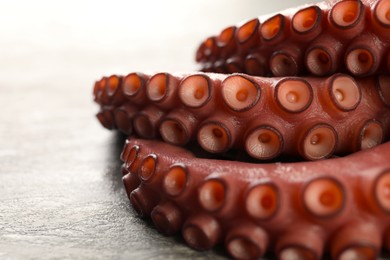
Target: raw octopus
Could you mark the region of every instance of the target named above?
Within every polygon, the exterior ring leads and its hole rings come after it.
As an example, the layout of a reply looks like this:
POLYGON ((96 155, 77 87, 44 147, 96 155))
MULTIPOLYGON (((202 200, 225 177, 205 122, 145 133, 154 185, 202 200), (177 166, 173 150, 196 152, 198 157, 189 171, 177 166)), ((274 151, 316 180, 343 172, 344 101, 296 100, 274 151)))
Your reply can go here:
POLYGON ((97 116, 103 126, 109 129, 116 129, 129 136, 121 155, 123 180, 131 204, 141 217, 150 218, 161 233, 171 235, 181 232, 186 243, 194 249, 207 250, 222 242, 232 257, 242 259, 260 258, 267 252, 273 252, 281 259, 320 259, 325 252, 335 259, 376 259, 382 248, 390 249, 390 141, 390 77, 390 0, 346 0, 323 2, 287 10, 272 16, 262 16, 225 29, 218 35, 209 37, 200 44, 195 56, 203 71, 185 74, 165 73, 148 74, 137 72, 122 76, 114 75, 98 80, 94 87, 94 98, 101 108, 97 116))

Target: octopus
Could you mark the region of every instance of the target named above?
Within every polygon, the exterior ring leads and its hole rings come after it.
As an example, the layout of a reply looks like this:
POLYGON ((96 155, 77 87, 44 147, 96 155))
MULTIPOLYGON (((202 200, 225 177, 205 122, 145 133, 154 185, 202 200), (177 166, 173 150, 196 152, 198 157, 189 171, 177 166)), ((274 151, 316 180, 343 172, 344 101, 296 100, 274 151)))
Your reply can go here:
POLYGON ((158 231, 168 236, 180 233, 189 247, 199 250, 208 250, 222 243, 233 258, 244 259, 261 258, 266 252, 272 252, 280 259, 320 259, 325 253, 333 259, 376 259, 383 248, 390 251, 390 160, 390 57, 390 0, 332 0, 286 10, 274 15, 262 16, 225 29, 203 41, 196 52, 196 60, 201 67, 201 71, 184 74, 163 72, 151 74, 136 72, 125 75, 113 75, 99 79, 93 89, 94 98, 101 108, 96 117, 105 128, 118 130, 128 136, 121 155, 123 182, 129 199, 136 212, 142 217, 151 219, 158 231))

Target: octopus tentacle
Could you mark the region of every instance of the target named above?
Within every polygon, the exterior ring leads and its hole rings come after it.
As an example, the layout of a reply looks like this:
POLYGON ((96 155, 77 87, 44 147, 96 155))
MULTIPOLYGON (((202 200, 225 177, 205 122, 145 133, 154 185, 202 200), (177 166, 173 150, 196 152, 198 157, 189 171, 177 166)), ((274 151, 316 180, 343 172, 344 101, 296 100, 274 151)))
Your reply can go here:
POLYGON ((232 257, 244 259, 260 258, 267 252, 274 252, 279 259, 319 259, 326 251, 335 259, 376 259, 382 247, 390 251, 390 162, 390 142, 381 144, 390 139, 390 0, 334 0, 288 10, 269 16, 258 17, 224 29, 218 36, 210 36, 201 43, 196 53, 196 61, 200 63, 204 72, 231 73, 227 74, 201 73, 179 74, 159 73, 155 74, 131 73, 126 76, 112 75, 96 82, 93 89, 94 100, 101 106, 97 118, 104 127, 118 130, 130 136, 134 131, 140 137, 154 140, 127 139, 121 156, 123 181, 130 202, 141 217, 150 218, 159 231, 165 235, 174 235, 180 232, 188 246, 200 250, 207 250, 222 242, 232 257), (243 150, 251 157, 244 160, 273 160, 287 154, 287 161, 302 158, 311 162, 281 162, 261 164, 213 159, 216 155, 240 161, 243 150), (194 153, 180 146, 188 145, 195 149, 194 153), (281 77, 277 78, 256 77, 270 75, 281 77), (348 155, 341 158, 333 158, 334 155, 348 155), (196 143, 204 150, 199 152, 196 143))
POLYGON ((139 151, 135 154, 139 160, 144 162, 134 167, 134 153, 123 159, 128 172, 123 179, 132 203, 142 217, 152 217, 153 221, 164 234, 169 235, 182 231, 184 239, 189 246, 202 250, 214 247, 217 243, 224 242, 229 253, 235 257, 259 257, 267 251, 275 251, 282 260, 294 256, 304 256, 308 259, 318 259, 329 245, 333 258, 348 259, 355 255, 365 255, 370 259, 377 256, 386 233, 380 231, 390 227, 388 215, 390 204, 386 191, 390 182, 390 166, 387 160, 390 149, 390 143, 380 145, 372 149, 355 153, 346 157, 306 163, 253 164, 196 158, 185 150, 165 143, 129 138, 123 151, 139 151), (157 162, 157 166, 147 167, 153 169, 153 180, 143 177, 145 164, 149 164, 150 157, 157 162), (180 150, 185 155, 180 156, 180 150), (131 184, 129 179, 135 179, 131 184))
MULTIPOLYGON (((238 57, 246 56, 250 53, 260 55, 268 60, 264 63, 275 63, 273 56, 278 57, 276 53, 292 51, 292 45, 301 50, 301 53, 296 53, 288 58, 299 62, 303 59, 310 73, 319 76, 329 75, 337 71, 342 71, 345 67, 355 76, 372 75, 378 72, 389 72, 389 66, 382 65, 381 60, 384 51, 389 48, 390 32, 390 22, 389 15, 390 5, 387 0, 373 2, 369 0, 347 0, 337 1, 321 2, 315 5, 298 7, 284 11, 272 16, 262 16, 245 22, 236 29, 234 39, 237 47, 233 48, 221 55, 221 48, 217 48, 212 54, 206 53, 203 42, 197 52, 198 61, 205 70, 207 64, 211 65, 206 71, 214 71, 212 63, 217 60, 224 60, 228 63, 238 65, 238 57), (359 53, 361 57, 359 62, 359 53)), ((256 75, 265 75, 254 73, 253 66, 237 66, 235 70, 228 73, 241 72, 256 75)), ((285 76, 292 75, 290 70, 278 70, 272 69, 266 72, 274 76, 285 76)), ((233 33, 232 26, 222 30, 221 35, 229 31, 229 36, 233 33)), ((232 38, 226 37, 231 42, 232 38)))
MULTIPOLYGON (((102 124, 109 129, 117 128, 126 134, 134 131, 143 138, 161 138, 165 141, 173 144, 184 145, 191 141, 195 140, 208 152, 221 154, 233 148, 245 149, 247 153, 255 158, 264 160, 276 158, 280 154, 298 155, 309 160, 315 160, 329 157, 335 154, 344 154, 378 145, 386 139, 385 133, 390 127, 390 120, 388 103, 387 76, 365 78, 356 80, 346 74, 337 74, 325 79, 288 77, 276 79, 256 77, 242 74, 227 75, 198 73, 186 75, 174 75, 163 73, 158 73, 151 76, 144 86, 146 93, 153 88, 161 89, 162 96, 172 95, 161 100, 156 100, 154 94, 147 94, 145 103, 133 104, 132 98, 118 105, 101 102, 102 109, 98 116, 102 124), (305 122, 297 124, 304 118, 305 122)), ((128 85, 125 81, 121 88, 123 93, 128 85)))

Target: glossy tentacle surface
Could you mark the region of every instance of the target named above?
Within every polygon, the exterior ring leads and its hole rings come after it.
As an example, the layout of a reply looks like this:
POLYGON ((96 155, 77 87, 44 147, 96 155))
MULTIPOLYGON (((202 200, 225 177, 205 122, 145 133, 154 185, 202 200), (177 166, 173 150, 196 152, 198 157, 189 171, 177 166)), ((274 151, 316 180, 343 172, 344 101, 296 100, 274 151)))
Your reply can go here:
POLYGON ((378 145, 386 138, 390 128, 390 113, 386 104, 390 102, 385 92, 389 78, 385 76, 356 79, 344 74, 336 74, 327 78, 299 78, 295 77, 275 78, 264 78, 239 74, 226 75, 207 73, 196 73, 182 76, 163 73, 146 76, 147 81, 138 89, 137 95, 146 97, 134 105, 133 96, 127 96, 128 77, 138 77, 134 72, 125 77, 113 76, 97 81, 95 92, 96 100, 102 107, 97 116, 103 125, 109 129, 116 128, 126 134, 131 134, 133 130, 143 138, 160 138, 169 143, 182 146, 193 140, 197 140, 201 147, 208 152, 220 154, 234 148, 245 150, 251 157, 262 160, 273 159, 282 154, 298 156, 311 160, 326 158, 336 154, 346 154, 378 145), (113 77, 117 79, 116 91, 111 94, 113 87, 108 83, 113 77), (173 97, 168 99, 156 99, 157 95, 173 97), (155 79, 161 77, 159 84, 155 84, 155 79))
POLYGON ((389 139, 390 108, 390 0, 332 1, 309 5, 250 20, 239 25, 226 28, 217 36, 208 37, 197 50, 197 61, 201 63, 204 71, 227 73, 243 72, 253 75, 290 76, 281 78, 264 78, 240 74, 227 75, 207 73, 174 74, 164 73, 151 74, 131 73, 125 76, 111 75, 96 82, 94 89, 95 101, 100 105, 99 120, 106 128, 119 130, 127 135, 135 134, 148 140, 130 138, 126 143, 121 157, 123 161, 123 181, 131 203, 141 216, 150 217, 160 232, 167 235, 181 233, 187 244, 193 248, 203 250, 211 248, 218 243, 223 243, 232 257, 250 259, 261 257, 267 251, 274 251, 280 259, 319 259, 325 251, 335 259, 375 259, 382 247, 390 251, 390 164, 388 160, 390 143, 379 144, 389 139), (173 145, 183 146, 196 140, 205 151, 221 154, 232 148, 243 150, 255 159, 268 160, 283 154, 299 156, 314 162, 256 164, 198 158, 188 150, 173 145), (354 153, 342 158, 320 159, 354 153), (288 75, 305 75, 304 79, 288 75))
POLYGON ((347 72, 356 76, 366 76, 380 72, 389 74, 390 70, 388 62, 390 55, 390 5, 388 0, 375 1, 371 0, 346 0, 344 1, 330 1, 289 9, 271 16, 263 16, 243 22, 236 26, 231 26, 223 29, 219 35, 209 37, 200 44, 196 54, 196 59, 201 65, 203 71, 213 71, 226 73, 241 72, 261 76, 265 75, 282 76, 299 75, 308 73, 318 76, 330 75, 336 72, 347 72))
POLYGON ((187 244, 193 248, 203 250, 212 248, 218 243, 224 243, 230 254, 237 258, 259 258, 267 251, 274 251, 280 259, 319 259, 325 251, 329 251, 334 259, 356 259, 350 256, 360 255, 361 259, 375 259, 382 246, 383 241, 390 240, 389 233, 385 232, 390 226, 390 199, 388 194, 390 185, 390 143, 380 145, 372 149, 358 152, 346 157, 312 162, 260 164, 203 159, 197 158, 185 149, 156 141, 128 138, 122 154, 123 164, 123 181, 130 200, 136 210, 141 216, 151 218, 158 230, 167 235, 171 235, 181 232, 187 244))

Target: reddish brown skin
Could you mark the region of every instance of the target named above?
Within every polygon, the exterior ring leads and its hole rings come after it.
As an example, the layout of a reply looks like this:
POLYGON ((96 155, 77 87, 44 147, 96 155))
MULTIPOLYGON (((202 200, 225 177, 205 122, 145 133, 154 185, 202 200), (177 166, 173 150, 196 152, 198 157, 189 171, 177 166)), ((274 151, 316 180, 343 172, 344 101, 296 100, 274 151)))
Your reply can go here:
POLYGON ((383 247, 390 251, 390 141, 390 91, 386 88, 390 87, 390 4, 388 0, 347 1, 331 1, 284 11, 276 15, 252 19, 238 26, 228 27, 218 35, 207 38, 200 46, 196 54, 197 61, 201 63, 205 72, 231 73, 244 72, 248 74, 189 73, 185 75, 162 73, 153 74, 131 73, 126 76, 113 75, 95 82, 94 99, 101 106, 97 117, 103 126, 109 129, 117 129, 127 135, 134 135, 127 140, 121 156, 123 180, 130 201, 140 216, 151 219, 159 231, 167 236, 181 233, 188 246, 198 250, 210 249, 222 242, 232 257, 244 259, 259 258, 271 250, 281 259, 319 259, 326 252, 334 259, 375 259, 383 247), (209 152, 222 155, 232 149, 253 157, 256 163, 197 158, 193 153, 180 146, 195 142, 209 152), (318 19, 306 21, 312 28, 304 33, 298 32, 293 18, 307 10, 318 19), (280 155, 313 161, 271 163, 267 160, 278 160, 280 155), (335 16, 343 4, 354 10, 355 15, 335 16), (340 16, 346 23, 354 19, 351 25, 341 27, 336 24, 340 16), (283 78, 262 78, 255 75, 275 75, 283 78), (378 7, 387 11, 378 19, 378 7), (279 27, 279 30, 267 29, 269 25, 279 27), (383 15, 388 19, 385 25, 383 15))
MULTIPOLYGON (((362 149, 361 144, 365 128, 369 122, 375 122, 384 134, 378 139, 377 144, 388 138, 387 134, 390 128, 390 117, 389 108, 386 104, 390 101, 384 98, 380 90, 385 88, 382 80, 386 76, 364 78, 354 80, 350 76, 342 74, 336 74, 328 78, 305 78, 289 77, 278 79, 257 77, 241 74, 225 75, 227 74, 195 73, 188 76, 164 74, 167 79, 174 79, 174 83, 169 81, 170 95, 179 97, 169 102, 146 100, 137 104, 132 104, 131 100, 122 100, 123 94, 113 93, 110 97, 107 88, 96 90, 97 101, 102 107, 97 117, 105 127, 109 129, 117 128, 125 134, 130 134, 134 131, 143 138, 161 138, 167 142, 182 146, 193 140, 200 140, 201 129, 211 123, 225 129, 227 134, 227 144, 217 150, 212 150, 201 144, 207 151, 214 153, 222 153, 234 148, 246 150, 245 144, 251 133, 260 127, 274 130, 280 137, 280 149, 270 157, 260 158, 249 153, 254 158, 265 160, 272 159, 282 154, 287 155, 298 155, 303 158, 312 160, 330 157, 334 154, 339 155, 348 154, 362 149), (312 129, 318 126, 325 126, 335 133, 334 145, 325 153, 317 158, 313 158, 304 151, 304 141, 312 129), (230 106, 223 94, 232 80, 243 80, 256 90, 257 96, 246 106, 238 110, 230 106), (282 93, 282 87, 292 83, 297 82, 307 88, 308 102, 296 111, 290 111, 282 105, 277 97, 278 93, 282 93), (208 98, 200 107, 191 107, 181 99, 179 92, 187 87, 189 79, 200 79, 207 83, 209 90, 208 98), (357 97, 354 105, 347 109, 338 106, 331 93, 331 85, 339 79, 345 79, 354 84, 357 97), (177 141, 165 138, 161 131, 167 120, 173 122, 180 131, 176 130, 176 135, 182 134, 183 138, 177 141), (145 122, 141 127, 135 122, 145 122), (121 97, 121 101, 116 101, 117 97, 121 97)), ((118 78, 117 92, 122 92, 124 85, 118 84, 125 81, 126 77, 112 76, 118 78)), ((146 91, 151 84, 149 79, 138 91, 146 91)), ((104 78, 96 84, 97 89, 105 80, 104 78)), ((152 80, 156 75, 151 75, 152 80)))
MULTIPOLYGON (((155 141, 130 138, 126 143, 122 157, 124 161, 123 170, 123 180, 127 193, 137 212, 144 217, 151 216, 156 226, 163 234, 170 235, 180 232, 185 233, 189 225, 193 225, 200 230, 207 229, 210 221, 214 221, 218 227, 209 234, 197 234, 192 242, 187 237, 186 242, 192 247, 203 250, 211 248, 220 242, 228 245, 230 236, 238 236, 259 247, 251 258, 259 257, 268 250, 273 250, 279 255, 284 248, 293 247, 303 248, 313 254, 315 259, 319 258, 324 251, 329 251, 335 259, 345 248, 362 245, 372 247, 375 254, 381 249, 381 241, 387 241, 390 237, 383 232, 390 227, 389 211, 384 210, 374 196, 378 179, 386 174, 390 176, 390 165, 388 161, 390 154, 390 142, 369 150, 362 151, 346 157, 312 162, 268 164, 256 164, 196 158, 184 149, 155 141), (330 215, 319 216, 310 211, 303 200, 305 190, 309 183, 321 179, 332 180, 340 185, 344 197, 342 206, 330 215), (275 188, 278 197, 272 214, 263 219, 256 217, 248 211, 245 205, 250 191, 258 185, 269 185, 275 188), (217 180, 223 183, 224 193, 220 205, 212 209, 203 207, 199 198, 205 183, 211 180, 217 180), (166 182, 169 171, 176 166, 183 169, 185 180, 180 185, 180 177, 175 177, 176 185, 182 188, 175 194, 166 191, 166 182), (154 154, 156 163, 147 179, 141 179, 146 158, 154 154), (241 234, 236 234, 237 225, 244 228, 241 234), (262 234, 261 243, 256 242, 258 231, 262 234), (308 243, 307 237, 311 237, 311 243, 308 243), (247 231, 244 227, 252 227, 247 231), (129 157, 130 152, 135 155, 129 157)), ((235 258, 240 256, 229 250, 235 258)), ((218 198, 217 194, 210 196, 218 198)))
POLYGON ((389 73, 390 69, 386 63, 390 42, 390 26, 381 26, 374 12, 379 1, 374 0, 352 1, 358 3, 359 9, 356 19, 352 24, 341 27, 336 24, 330 13, 334 13, 334 7, 338 1, 335 0, 291 9, 281 12, 276 16, 262 16, 236 26, 236 33, 229 38, 225 37, 223 44, 218 44, 218 36, 210 37, 200 44, 196 54, 196 60, 201 66, 203 71, 208 72, 215 71, 227 73, 240 72, 260 76, 286 76, 301 75, 306 72, 319 76, 327 76, 337 72, 347 72, 357 76, 366 76, 378 73, 389 73), (373 60, 369 67, 365 71, 353 70, 348 66, 347 55, 355 48, 365 48, 371 52, 373 60), (309 53, 315 47, 327 53, 328 59, 324 65, 328 67, 320 71, 315 70, 307 61, 309 53), (295 29, 293 22, 300 10, 309 10, 313 10, 313 21, 308 30, 303 32, 295 29), (277 54, 282 50, 287 52, 288 64, 280 64, 285 68, 276 72, 269 67, 275 54, 277 54), (265 38, 262 29, 278 18, 278 22, 271 23, 279 27, 271 38, 265 38), (255 71, 247 64, 248 60, 253 60, 253 55, 261 55, 260 69, 255 71), (208 39, 216 39, 213 48, 206 48, 208 39), (231 64, 235 64, 233 71, 231 64))

